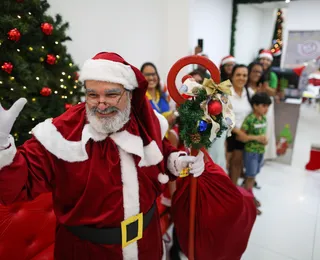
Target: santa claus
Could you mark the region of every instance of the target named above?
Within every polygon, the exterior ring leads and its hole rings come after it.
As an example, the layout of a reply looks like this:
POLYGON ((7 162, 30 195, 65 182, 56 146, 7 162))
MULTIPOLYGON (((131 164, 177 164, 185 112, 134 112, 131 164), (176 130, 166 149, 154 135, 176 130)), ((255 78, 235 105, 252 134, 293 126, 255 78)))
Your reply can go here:
POLYGON ((71 108, 59 117, 42 122, 32 130, 33 137, 20 147, 16 148, 10 132, 16 119, 26 103, 26 99, 19 99, 8 111, 0 107, 0 203, 6 205, 18 201, 31 200, 45 192, 52 192, 54 209, 57 219, 55 251, 55 259, 60 260, 102 259, 114 260, 123 259, 160 260, 164 255, 158 214, 155 200, 162 192, 164 182, 176 178, 185 167, 191 168, 190 173, 199 176, 204 170, 203 154, 199 153, 197 157, 188 156, 172 147, 164 137, 168 127, 165 119, 153 111, 145 97, 148 83, 138 69, 129 64, 121 57, 114 53, 104 52, 85 62, 79 78, 85 83, 86 101, 71 108))

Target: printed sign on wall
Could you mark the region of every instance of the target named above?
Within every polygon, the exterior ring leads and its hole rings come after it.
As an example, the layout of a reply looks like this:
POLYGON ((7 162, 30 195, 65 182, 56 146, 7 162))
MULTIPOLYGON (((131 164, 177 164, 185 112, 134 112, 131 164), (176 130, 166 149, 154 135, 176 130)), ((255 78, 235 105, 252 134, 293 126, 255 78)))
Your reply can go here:
POLYGON ((284 59, 284 68, 294 68, 304 63, 316 58, 320 56, 320 31, 289 31, 288 42, 284 59))

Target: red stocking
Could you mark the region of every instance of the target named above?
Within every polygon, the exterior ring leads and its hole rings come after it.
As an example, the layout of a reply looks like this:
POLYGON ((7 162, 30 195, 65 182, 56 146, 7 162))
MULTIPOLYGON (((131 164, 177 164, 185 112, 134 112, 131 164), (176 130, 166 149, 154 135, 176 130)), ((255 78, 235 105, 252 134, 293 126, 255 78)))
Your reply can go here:
POLYGON ((310 154, 310 160, 308 164, 306 165, 306 169, 312 171, 319 170, 320 168, 320 148, 312 148, 310 154))

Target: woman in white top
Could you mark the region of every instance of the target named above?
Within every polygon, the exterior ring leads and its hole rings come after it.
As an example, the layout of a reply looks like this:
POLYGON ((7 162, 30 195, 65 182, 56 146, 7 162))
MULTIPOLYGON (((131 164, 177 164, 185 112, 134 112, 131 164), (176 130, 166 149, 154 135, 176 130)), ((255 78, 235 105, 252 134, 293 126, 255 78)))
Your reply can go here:
POLYGON ((235 114, 235 121, 236 125, 232 132, 232 136, 227 138, 227 158, 229 169, 229 174, 232 181, 237 186, 237 182, 243 169, 243 157, 244 143, 250 141, 254 140, 259 142, 264 143, 266 140, 265 136, 249 136, 244 133, 241 129, 242 124, 245 118, 251 113, 252 109, 250 101, 250 97, 254 94, 253 90, 246 88, 246 84, 248 79, 248 70, 247 66, 243 65, 235 65, 232 72, 231 79, 233 86, 231 89, 232 94, 230 98, 233 107, 233 111, 235 114))

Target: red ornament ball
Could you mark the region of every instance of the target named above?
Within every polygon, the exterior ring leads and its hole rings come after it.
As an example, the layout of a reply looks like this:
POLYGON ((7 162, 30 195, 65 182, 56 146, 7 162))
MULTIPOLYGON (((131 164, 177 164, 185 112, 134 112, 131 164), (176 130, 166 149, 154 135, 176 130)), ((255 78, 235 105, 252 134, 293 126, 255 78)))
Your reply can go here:
POLYGON ((12 63, 8 62, 4 62, 4 63, 1 67, 3 71, 8 72, 6 73, 11 74, 11 73, 13 69, 13 67, 12 63))
POLYGON ((80 73, 76 72, 74 74, 74 79, 77 80, 79 79, 79 74, 80 73))
POLYGON ((72 104, 70 104, 66 103, 65 106, 66 111, 67 110, 72 107, 72 104))
POLYGON ((43 87, 40 92, 41 95, 46 97, 51 95, 52 94, 52 90, 48 87, 43 87))
POLYGON ((21 35, 20 31, 16 28, 13 29, 8 32, 8 39, 12 41, 18 42, 20 40, 21 36, 21 35))
POLYGON ((51 65, 54 65, 56 61, 56 59, 55 55, 49 54, 47 56, 46 62, 51 65))
POLYGON ((41 29, 43 33, 47 35, 51 35, 53 30, 53 25, 49 23, 42 23, 41 25, 41 29))
POLYGON ((222 105, 220 101, 215 100, 211 100, 208 104, 208 113, 213 116, 215 116, 221 114, 223 107, 222 109, 222 105))
POLYGON ((20 3, 24 2, 24 0, 16 0, 16 2, 20 3))

